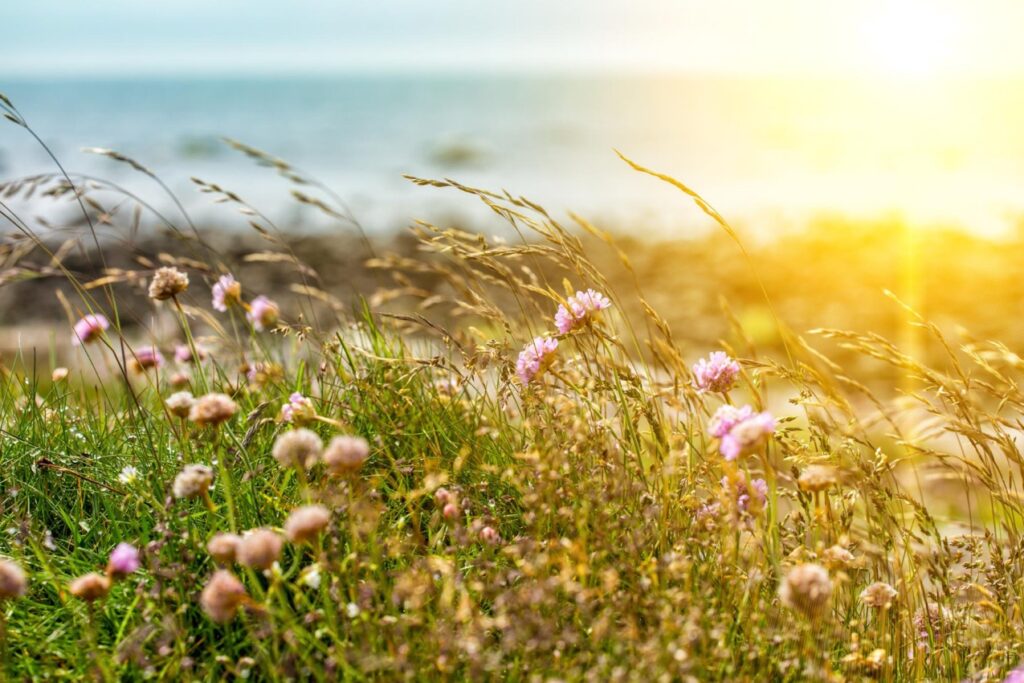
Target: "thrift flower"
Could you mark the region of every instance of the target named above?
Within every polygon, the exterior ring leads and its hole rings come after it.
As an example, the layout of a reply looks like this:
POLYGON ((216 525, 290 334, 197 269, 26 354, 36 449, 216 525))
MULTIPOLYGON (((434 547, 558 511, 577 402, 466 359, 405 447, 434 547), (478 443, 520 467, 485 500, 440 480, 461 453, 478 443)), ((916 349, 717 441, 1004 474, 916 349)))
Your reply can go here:
POLYGON ((330 512, 325 506, 313 504, 294 509, 285 522, 284 527, 285 534, 290 542, 298 544, 306 543, 313 540, 326 528, 330 521, 330 512))
POLYGON ((78 345, 91 343, 100 337, 110 326, 109 320, 103 314, 88 314, 81 318, 78 322, 74 324, 72 341, 73 345, 78 345))
POLYGON ((249 532, 243 536, 236 549, 236 559, 239 564, 250 568, 264 570, 268 569, 279 559, 283 546, 283 540, 280 535, 270 529, 258 529, 249 532))
POLYGON ((94 572, 91 572, 75 579, 69 586, 69 591, 73 596, 88 602, 93 602, 106 596, 110 590, 111 582, 109 578, 94 572))
POLYGON ((209 393, 198 399, 192 407, 188 416, 190 421, 200 426, 217 426, 233 417, 238 410, 238 406, 228 395, 221 393, 209 393))
POLYGON ((249 310, 246 314, 246 317, 257 331, 262 331, 272 327, 277 323, 279 312, 279 308, 277 304, 265 296, 259 295, 251 302, 249 310))
POLYGON ((598 322, 601 311, 611 308, 611 301, 604 295, 592 289, 585 291, 577 291, 575 295, 569 297, 565 305, 559 305, 555 315, 555 324, 559 334, 565 334, 585 324, 598 322))
POLYGON ((826 609, 832 593, 832 583, 826 569, 816 564, 809 563, 793 567, 787 574, 781 583, 779 594, 784 605, 811 618, 819 617, 826 609))
POLYGON ((213 308, 221 312, 226 312, 229 305, 236 304, 241 302, 241 286, 230 273, 220 277, 216 283, 212 286, 212 304, 213 308))
POLYGON ((524 386, 543 373, 553 363, 558 345, 558 340, 551 337, 536 337, 532 342, 528 343, 524 349, 519 354, 516 365, 516 374, 524 386))
POLYGON ((177 417, 182 418, 187 418, 196 402, 190 391, 180 391, 169 396, 165 401, 165 405, 169 412, 177 417))
POLYGON ((826 490, 837 483, 838 480, 835 468, 829 466, 819 465, 809 465, 799 476, 797 483, 800 489, 806 492, 810 492, 815 493, 826 490))
POLYGON ((201 497, 209 490, 213 480, 213 470, 207 466, 200 464, 189 464, 175 477, 172 488, 174 497, 180 499, 201 497))
POLYGON ((726 393, 733 387, 737 376, 741 369, 739 363, 723 352, 712 352, 708 358, 699 360, 692 369, 695 378, 694 382, 697 389, 701 392, 726 393))
POLYGON ((235 534, 222 532, 214 535, 207 543, 207 550, 216 562, 226 565, 235 561, 238 546, 241 541, 241 537, 235 534))
POLYGON ((0 559, 0 601, 7 599, 15 598, 24 595, 27 589, 27 578, 20 566, 13 562, 8 560, 0 559))
POLYGON ((340 476, 360 469, 369 456, 370 452, 368 443, 363 437, 343 435, 332 439, 323 454, 323 461, 330 474, 340 476))
POLYGON ((229 571, 221 569, 214 573, 200 595, 200 605, 213 622, 226 623, 234 618, 238 609, 248 598, 246 591, 242 583, 229 571))
POLYGON ((151 299, 160 301, 170 299, 184 292, 189 284, 189 279, 186 273, 172 267, 162 267, 156 271, 149 285, 148 294, 151 299))
POLYGON ((897 596, 897 592, 892 586, 887 583, 881 582, 876 582, 871 584, 862 591, 859 596, 861 602, 867 606, 879 609, 889 609, 897 596))
POLYGON ((288 403, 283 405, 280 412, 280 419, 285 422, 300 425, 312 420, 317 416, 311 400, 298 392, 295 392, 290 395, 288 403))
POLYGON ((728 497, 735 502, 736 510, 740 515, 758 512, 762 509, 767 499, 768 487, 766 482, 763 478, 754 479, 748 484, 745 473, 739 472, 731 479, 727 476, 722 478, 721 484, 728 497))
POLYGON ((134 355, 128 362, 135 373, 141 374, 150 369, 157 369, 163 366, 166 361, 158 349, 154 346, 140 348, 134 351, 134 355))
POLYGON ((117 545, 110 555, 107 567, 107 575, 116 579, 121 579, 134 572, 141 566, 140 558, 138 549, 131 545, 123 542, 117 545))
POLYGON ((187 344, 176 344, 174 354, 175 361, 181 364, 194 363, 196 360, 195 356, 198 356, 199 361, 205 360, 208 354, 204 348, 195 343, 195 354, 193 354, 193 349, 187 344))
POLYGON ((323 447, 322 441, 316 433, 308 429, 300 428, 282 433, 276 440, 272 449, 272 455, 282 467, 293 467, 299 469, 305 469, 311 467, 320 457, 323 447))
POLYGON ((713 417, 709 426, 709 432, 720 440, 719 450, 725 459, 731 461, 757 450, 774 432, 776 425, 774 418, 767 412, 756 413, 749 405, 738 409, 728 404, 718 409, 713 417))

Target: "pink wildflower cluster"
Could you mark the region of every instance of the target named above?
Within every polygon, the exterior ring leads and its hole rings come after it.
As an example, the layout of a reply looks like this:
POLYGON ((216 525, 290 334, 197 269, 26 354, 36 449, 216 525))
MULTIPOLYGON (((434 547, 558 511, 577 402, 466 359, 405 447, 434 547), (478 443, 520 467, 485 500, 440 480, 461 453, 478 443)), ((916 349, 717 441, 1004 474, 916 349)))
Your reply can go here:
POLYGON ((753 513, 762 509, 767 499, 768 488, 765 480, 761 478, 753 479, 748 484, 746 475, 742 472, 738 472, 733 478, 726 476, 722 478, 721 484, 728 497, 735 502, 736 511, 741 514, 753 513))
POLYGON ((280 412, 280 419, 284 422, 300 425, 313 419, 316 415, 315 409, 311 400, 298 392, 295 392, 290 395, 288 402, 283 405, 280 412))
POLYGON ((105 330, 109 329, 110 323, 108 319, 102 314, 87 314, 74 324, 72 341, 73 345, 78 345, 91 343, 100 337, 105 330))
POLYGON ((221 312, 226 312, 229 305, 241 302, 241 284, 230 274, 225 274, 219 278, 212 288, 212 304, 213 308, 221 312))
POLYGON ((700 392, 726 393, 733 387, 737 376, 741 369, 739 363, 723 352, 712 352, 706 359, 702 359, 695 364, 692 369, 695 379, 694 384, 700 392))
POLYGON ((518 356, 516 367, 516 373, 522 383, 526 385, 546 370, 552 364, 558 345, 558 340, 551 337, 536 337, 533 341, 528 343, 518 356))
POLYGON ((279 308, 277 304, 266 296, 261 295, 253 299, 245 316, 257 331, 262 331, 270 328, 277 324, 279 313, 279 308))
POLYGON ((141 564, 140 557, 138 549, 127 543, 122 542, 117 545, 112 552, 109 558, 107 570, 108 574, 114 577, 123 577, 138 570, 141 564))
POLYGON ((583 325, 597 320, 600 312, 611 307, 611 301, 604 295, 592 289, 585 291, 577 291, 575 295, 569 297, 565 305, 559 305, 555 315, 555 324, 559 334, 565 334, 583 325))
POLYGON ((719 450, 725 459, 730 461, 754 451, 760 446, 774 433, 776 426, 775 419, 767 412, 755 412, 750 405, 739 408, 729 405, 724 405, 717 410, 710 423, 709 430, 712 435, 720 440, 719 450))
POLYGON ((195 354, 193 354, 193 348, 187 344, 176 344, 174 354, 175 361, 181 364, 194 363, 197 355, 199 361, 205 360, 208 354, 205 348, 195 343, 195 354))
POLYGON ((140 374, 149 369, 159 369, 164 365, 165 361, 164 357, 156 346, 149 346, 136 349, 133 356, 129 362, 133 370, 140 374))

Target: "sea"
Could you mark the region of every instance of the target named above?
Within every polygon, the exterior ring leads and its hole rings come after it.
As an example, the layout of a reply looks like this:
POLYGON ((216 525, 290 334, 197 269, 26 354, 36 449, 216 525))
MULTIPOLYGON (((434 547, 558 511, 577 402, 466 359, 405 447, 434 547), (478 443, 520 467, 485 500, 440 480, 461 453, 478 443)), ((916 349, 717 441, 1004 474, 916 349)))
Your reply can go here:
MULTIPOLYGON (((136 160, 161 177, 197 222, 224 228, 244 228, 248 219, 200 192, 190 178, 196 177, 231 190, 282 225, 297 230, 324 230, 330 222, 292 197, 290 183, 222 143, 228 136, 285 160, 332 188, 369 232, 401 230, 416 220, 497 230, 500 221, 475 199, 453 190, 417 186, 404 177, 451 178, 468 185, 525 196, 562 218, 573 210, 602 226, 640 236, 683 236, 709 229, 710 221, 678 189, 629 169, 615 151, 688 184, 739 227, 768 235, 827 219, 892 220, 917 226, 953 226, 993 234, 1016 230, 1024 211, 1024 90, 1018 82, 783 80, 695 75, 386 74, 367 74, 222 77, 38 78, 0 79, 0 88, 69 171, 111 179, 171 213, 174 207, 152 180, 110 159, 81 151, 89 147, 109 148, 136 160)), ((45 151, 24 131, 11 124, 0 126, 0 177, 8 179, 56 170, 45 151)))

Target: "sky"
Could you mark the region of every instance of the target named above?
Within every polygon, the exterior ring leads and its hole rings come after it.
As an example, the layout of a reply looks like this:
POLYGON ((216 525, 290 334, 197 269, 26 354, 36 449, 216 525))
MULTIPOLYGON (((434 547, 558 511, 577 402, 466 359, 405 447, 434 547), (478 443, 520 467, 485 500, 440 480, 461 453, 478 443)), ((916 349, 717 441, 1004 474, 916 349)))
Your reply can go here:
POLYGON ((441 70, 582 71, 636 70, 705 73, 799 75, 926 73, 985 75, 1024 74, 1024 53, 1018 30, 1024 23, 1024 3, 1017 0, 747 0, 360 0, 37 0, 28 2, 0 1, 0 76, 50 74, 99 75, 441 70))

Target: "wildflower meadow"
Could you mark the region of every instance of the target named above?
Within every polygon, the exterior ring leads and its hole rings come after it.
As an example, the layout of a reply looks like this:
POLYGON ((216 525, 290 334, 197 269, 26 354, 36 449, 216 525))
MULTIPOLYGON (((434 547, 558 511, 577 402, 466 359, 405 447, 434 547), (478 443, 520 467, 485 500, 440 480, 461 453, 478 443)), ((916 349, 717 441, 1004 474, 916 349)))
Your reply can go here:
MULTIPOLYGON (((339 197, 287 162, 233 141, 230 145, 292 186, 296 200, 336 222, 335 236, 390 279, 390 286, 343 295, 327 290, 318 268, 297 258, 287 235, 238 189, 196 177, 194 187, 258 234, 263 246, 236 262, 223 256, 146 163, 109 150, 92 150, 152 180, 153 193, 179 208, 173 214, 109 181, 68 173, 55 155, 51 174, 7 181, 0 188, 0 213, 10 228, 0 246, 4 288, 45 281, 63 312, 49 322, 50 341, 4 354, 0 368, 0 672, 5 680, 159 680, 860 681, 1013 681, 1024 652, 1024 463, 1020 451, 1023 361, 1007 343, 950 336, 894 294, 887 301, 915 333, 913 349, 869 329, 794 331, 775 307, 756 260, 727 220, 689 186, 624 158, 623 171, 668 184, 717 223, 779 342, 762 350, 724 302, 720 314, 731 332, 716 343, 684 343, 635 278, 609 278, 598 257, 632 272, 629 250, 580 215, 561 219, 526 198, 441 180, 408 178, 425 192, 458 193, 484 206, 518 238, 502 239, 420 221, 413 224, 414 251, 396 253, 370 241, 339 197), (64 227, 49 232, 10 203, 30 194, 44 201, 64 227), (148 226, 168 236, 159 253, 132 251, 132 235, 148 226), (95 275, 66 264, 78 249, 95 259, 95 275), (134 267, 107 266, 105 257, 130 252, 134 267), (274 278, 246 279, 255 266, 274 278)), ((1 97, 7 135, 40 136, 11 100, 1 97)))

